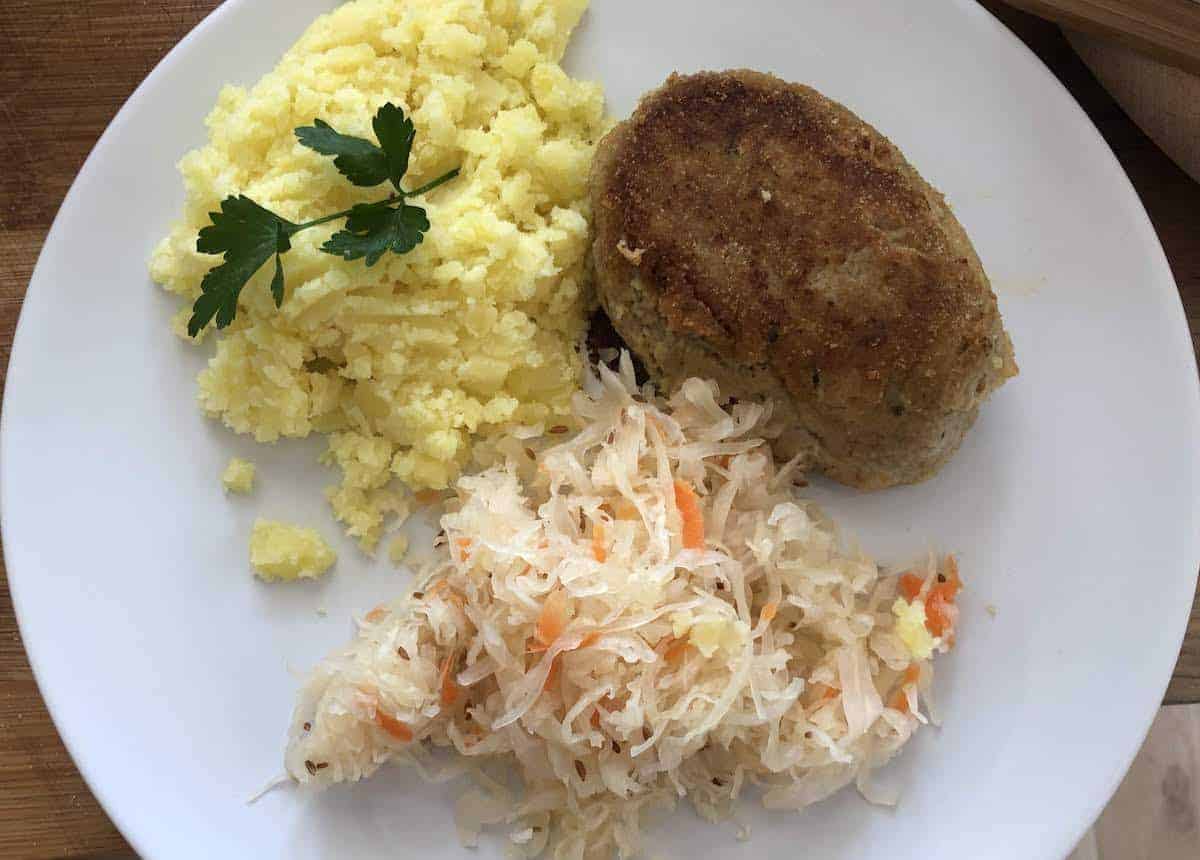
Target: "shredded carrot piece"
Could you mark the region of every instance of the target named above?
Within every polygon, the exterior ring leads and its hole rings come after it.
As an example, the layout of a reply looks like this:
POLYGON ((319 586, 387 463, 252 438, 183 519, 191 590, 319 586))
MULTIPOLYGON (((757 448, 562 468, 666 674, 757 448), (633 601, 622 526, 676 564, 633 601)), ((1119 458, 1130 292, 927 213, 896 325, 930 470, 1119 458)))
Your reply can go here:
POLYGON ((813 685, 814 691, 818 692, 819 696, 818 701, 823 702, 836 698, 840 692, 838 688, 818 682, 813 685))
POLYGON ((908 697, 906 692, 907 688, 918 683, 920 675, 920 665, 914 662, 907 667, 903 675, 903 682, 901 688, 896 691, 889 700, 888 707, 906 713, 910 712, 908 697))
POLYGON ((599 710, 593 710, 592 715, 590 720, 591 724, 594 729, 600 729, 601 719, 599 710))
POLYGON ((452 706, 458 698, 459 691, 458 686, 452 674, 452 670, 456 661, 456 654, 452 650, 446 657, 441 668, 440 679, 440 700, 442 705, 448 707, 452 706))
POLYGON ((778 610, 778 603, 773 601, 765 604, 760 614, 760 622, 768 624, 775 618, 778 610))
POLYGON ((425 590, 425 597, 436 597, 441 596, 444 600, 453 604, 462 609, 465 605, 465 600, 460 594, 449 587, 449 582, 445 579, 440 579, 425 590), (445 592, 444 596, 441 592, 445 592))
POLYGON ((607 559, 608 552, 605 543, 605 528, 603 522, 597 521, 593 524, 592 547, 592 553, 597 562, 604 563, 607 559))
POLYGON ((408 725, 390 716, 381 710, 376 709, 375 721, 379 727, 392 737, 402 742, 407 743, 412 741, 414 736, 412 731, 408 725))
POLYGON ((472 541, 468 538, 459 538, 455 541, 459 548, 462 561, 465 562, 469 561, 471 555, 470 548, 472 541))
POLYGON ((911 572, 906 572, 899 578, 899 589, 901 594, 905 600, 911 603, 919 594, 924 583, 922 578, 911 572))
POLYGON ((673 666, 678 664, 681 661, 690 645, 690 640, 685 637, 673 641, 664 653, 664 658, 667 663, 673 666))
POLYGON ((561 662, 558 656, 556 656, 552 663, 543 686, 543 690, 547 689, 557 681, 560 671, 561 662))
POLYGON ((940 591, 932 591, 926 604, 926 626, 930 633, 936 637, 940 637, 944 635, 952 624, 947 608, 952 602, 947 600, 940 591))
POLYGON ((953 605, 956 597, 962 586, 955 556, 949 555, 945 561, 946 572, 943 576, 945 582, 939 582, 931 588, 926 605, 926 628, 935 636, 953 635, 950 630, 952 623, 951 613, 948 608, 953 605))
POLYGON ((374 623, 380 621, 389 614, 389 610, 382 605, 379 605, 366 614, 364 618, 367 622, 374 623))
POLYGON ((564 589, 558 588, 548 595, 543 605, 535 630, 535 636, 540 644, 549 647, 561 634, 568 623, 569 597, 564 589))
POLYGON ((691 486, 681 481, 676 481, 674 485, 675 501, 682 517, 682 537, 684 549, 703 549, 705 545, 704 528, 704 522, 695 492, 691 486))
POLYGON ((580 649, 591 647, 593 645, 599 640, 601 635, 600 631, 594 631, 587 634, 581 641, 578 647, 580 649))
POLYGON ((450 583, 444 579, 440 579, 425 590, 425 597, 442 597, 443 600, 456 606, 461 609, 467 605, 467 601, 463 599, 463 596, 450 587, 450 583), (444 590, 446 594, 442 594, 444 590))

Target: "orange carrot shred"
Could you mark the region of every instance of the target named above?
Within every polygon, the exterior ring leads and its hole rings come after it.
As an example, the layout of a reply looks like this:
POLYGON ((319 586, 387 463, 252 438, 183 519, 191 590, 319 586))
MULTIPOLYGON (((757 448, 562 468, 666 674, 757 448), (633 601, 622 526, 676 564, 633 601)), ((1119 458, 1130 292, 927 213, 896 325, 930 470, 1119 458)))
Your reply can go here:
POLYGON ((552 662, 550 668, 543 686, 543 690, 547 689, 557 681, 560 671, 561 661, 557 655, 552 662))
POLYGON ((934 590, 930 595, 926 605, 926 626, 930 633, 936 637, 940 637, 944 635, 951 625, 950 615, 947 608, 951 601, 947 600, 941 591, 934 590))
POLYGON ((600 729, 601 718, 598 710, 593 710, 592 715, 590 720, 591 724, 594 729, 600 729))
POLYGON ((667 663, 673 666, 678 664, 682 659, 690 645, 690 640, 686 637, 674 640, 664 653, 664 658, 667 663))
POLYGON ((548 595, 543 605, 535 630, 535 637, 541 644, 548 647, 558 638, 566 627, 568 621, 569 597, 564 589, 558 588, 548 595))
POLYGON ((819 695, 818 702, 824 702, 836 698, 840 692, 838 688, 818 682, 813 684, 813 688, 819 695))
POLYGON ((465 606, 465 600, 460 594, 449 587, 449 582, 445 579, 440 579, 424 591, 426 598, 430 597, 441 596, 443 600, 451 603, 457 606, 461 609, 465 606), (443 595, 442 596, 442 592, 447 592, 443 595))
POLYGON ((705 545, 704 528, 704 522, 695 492, 691 486, 681 481, 674 481, 675 502, 682 519, 682 541, 685 549, 703 549, 705 545))
POLYGON ((389 610, 382 605, 381 605, 374 608, 364 616, 364 620, 371 623, 375 623, 382 620, 384 618, 389 614, 389 610))
POLYGON ((442 705, 446 707, 452 706, 458 698, 459 691, 458 686, 452 674, 452 670, 456 661, 456 655, 452 650, 446 657, 443 663, 440 675, 440 700, 442 705))
POLYGON ((907 714, 910 710, 906 689, 918 683, 920 675, 920 666, 916 663, 912 663, 904 670, 902 687, 892 694, 887 706, 907 714))
POLYGON ((906 572, 899 578, 899 589, 901 594, 905 600, 911 603, 919 594, 923 585, 923 579, 915 574, 910 572, 906 572))
POLYGON ((456 543, 460 551, 461 560, 464 562, 468 562, 471 556, 470 548, 472 541, 468 538, 458 538, 456 543))
POLYGON ((581 649, 591 647, 599 640, 601 635, 600 631, 593 631, 584 636, 578 647, 581 649))
POLYGON ((768 624, 775 618, 778 610, 778 602, 768 602, 763 608, 760 614, 760 622, 768 624))
POLYGON ((381 710, 376 709, 375 721, 379 727, 392 737, 402 742, 407 743, 412 741, 414 736, 412 731, 408 725, 390 716, 381 710))
POLYGON ((594 522, 592 540, 592 553, 597 562, 604 563, 607 559, 608 552, 605 543, 605 530, 603 522, 599 521, 594 522))

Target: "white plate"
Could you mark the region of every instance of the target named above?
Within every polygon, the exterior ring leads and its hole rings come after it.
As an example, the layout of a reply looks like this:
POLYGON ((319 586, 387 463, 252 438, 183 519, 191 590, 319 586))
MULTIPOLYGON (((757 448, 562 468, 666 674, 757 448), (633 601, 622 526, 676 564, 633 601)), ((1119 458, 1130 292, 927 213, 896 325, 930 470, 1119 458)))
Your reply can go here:
MULTIPOLYGON (((1200 560, 1200 402, 1193 354, 1175 285, 1145 213, 1106 145, 1058 82, 988 14, 970 2, 911 4, 763 2, 600 0, 572 47, 571 69, 604 82, 618 116, 672 70, 752 66, 812 84, 879 127, 951 199, 993 278, 1023 372, 990 403, 957 458, 928 485, 866 495, 824 486, 820 495, 878 555, 896 560, 933 544, 959 552, 968 581, 961 646, 938 673, 947 726, 922 733, 892 772, 907 789, 898 812, 879 811, 848 791, 801 816, 750 814, 755 836, 748 845, 682 811, 654 836, 672 856, 804 856, 827 858, 1061 858, 1102 808, 1143 738, 1176 658, 1200 560)), ((403 580, 384 566, 367 564, 344 539, 337 571, 320 585, 270 589, 251 580, 245 542, 257 512, 308 522, 336 534, 319 491, 332 477, 314 463, 318 442, 259 448, 199 416, 192 382, 204 356, 167 333, 171 301, 148 281, 144 260, 182 204, 176 158, 205 139, 202 122, 223 81, 254 82, 330 0, 232 0, 183 41, 136 92, 89 158, 55 222, 28 293, 11 362, 2 440, 4 536, 10 580, 30 658, 58 727, 86 778, 125 835, 146 858, 462 856, 453 836, 448 789, 428 789, 406 770, 316 798, 281 790, 248 807, 245 797, 280 769, 282 741, 296 683, 285 667, 305 668, 350 634, 349 616, 394 593, 403 580), (252 499, 225 499, 217 477, 231 452, 252 456, 263 469, 262 490, 252 499)))

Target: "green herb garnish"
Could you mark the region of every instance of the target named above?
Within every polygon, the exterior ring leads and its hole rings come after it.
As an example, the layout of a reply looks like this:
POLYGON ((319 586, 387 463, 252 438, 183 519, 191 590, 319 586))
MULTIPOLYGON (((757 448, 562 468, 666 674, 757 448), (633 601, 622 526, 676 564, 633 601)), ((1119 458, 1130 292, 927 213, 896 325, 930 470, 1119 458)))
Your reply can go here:
POLYGON ((281 218, 244 195, 230 196, 220 203, 221 212, 210 213, 211 224, 201 230, 196 244, 199 253, 224 255, 224 261, 206 273, 188 325, 188 334, 194 338, 215 317, 218 329, 226 328, 236 317, 239 294, 252 276, 274 256, 276 270, 270 287, 277 308, 285 296, 282 255, 291 249, 291 237, 303 230, 344 218, 346 225, 322 245, 323 252, 349 260, 363 259, 371 267, 388 252, 405 255, 421 243, 430 226, 424 208, 406 203, 406 199, 423 194, 459 176, 457 168, 414 190, 406 192, 400 184, 408 168, 416 128, 400 108, 390 103, 379 108, 372 125, 379 144, 340 133, 318 118, 313 125, 295 129, 296 136, 303 145, 323 155, 334 156, 335 168, 355 186, 372 187, 389 181, 397 192, 378 202, 357 205, 349 209, 299 224, 281 218))

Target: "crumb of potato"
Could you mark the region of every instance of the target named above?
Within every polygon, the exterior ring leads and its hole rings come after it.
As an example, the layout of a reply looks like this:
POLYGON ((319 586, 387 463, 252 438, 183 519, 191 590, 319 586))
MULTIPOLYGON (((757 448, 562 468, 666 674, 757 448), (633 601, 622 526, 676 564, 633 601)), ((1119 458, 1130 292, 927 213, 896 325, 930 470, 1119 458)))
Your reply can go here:
POLYGON ((397 535, 392 541, 389 547, 389 557, 392 562, 397 565, 401 564, 407 555, 409 547, 409 539, 404 535, 397 535))
POLYGON ((280 580, 289 581, 301 578, 317 578, 327 571, 336 561, 336 553, 315 530, 275 521, 258 519, 254 525, 250 541, 250 560, 256 574, 262 579, 268 581, 280 580))
POLYGON ((347 535, 357 539, 364 552, 373 552, 381 536, 386 522, 397 528, 406 521, 410 513, 409 497, 405 493, 386 486, 367 490, 342 485, 326 488, 326 495, 336 519, 344 524, 347 535))
POLYGON ((576 351, 594 301, 587 261, 590 243, 588 177, 595 146, 609 127, 600 85, 570 78, 558 64, 587 0, 486 3, 476 0, 354 0, 317 19, 270 73, 249 89, 228 85, 208 118, 209 143, 180 162, 188 197, 181 219, 151 257, 152 278, 186 302, 172 325, 182 334, 203 276, 218 261, 196 250, 196 235, 224 196, 239 192, 288 219, 305 220, 380 197, 381 189, 357 189, 338 174, 331 160, 297 144, 293 129, 321 118, 343 133, 372 138, 371 117, 388 100, 403 107, 418 131, 407 178, 411 188, 460 165, 461 176, 420 200, 433 227, 410 254, 388 256, 371 268, 320 252, 335 225, 298 234, 284 262, 287 292, 278 310, 267 287, 272 267, 264 266, 241 293, 238 317, 227 330, 208 333, 216 351, 198 380, 200 408, 236 431, 263 441, 328 433, 330 462, 342 470, 342 484, 329 496, 337 519, 369 551, 396 512, 396 481, 414 490, 447 488, 465 467, 490 464, 496 440, 513 426, 564 421, 583 369, 576 351))
POLYGON ((222 483, 226 491, 232 493, 247 494, 253 490, 256 474, 256 469, 253 463, 243 459, 234 457, 230 460, 222 475, 222 483))

